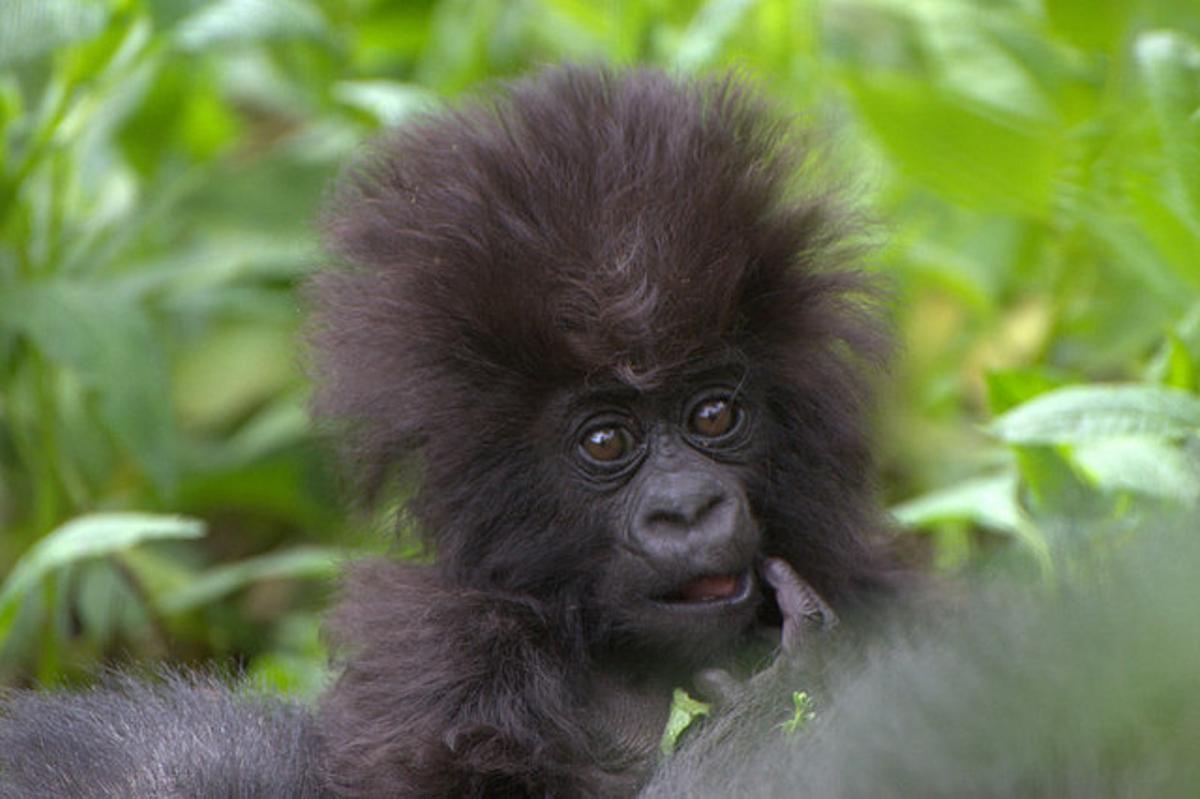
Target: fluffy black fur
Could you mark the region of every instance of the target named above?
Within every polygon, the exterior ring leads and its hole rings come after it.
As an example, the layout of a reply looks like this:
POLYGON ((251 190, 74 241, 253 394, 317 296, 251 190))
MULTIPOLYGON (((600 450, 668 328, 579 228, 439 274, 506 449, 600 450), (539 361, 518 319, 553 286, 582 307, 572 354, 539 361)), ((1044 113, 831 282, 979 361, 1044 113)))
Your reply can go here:
MULTIPOLYGON (((615 384, 648 399, 665 395, 717 365, 732 364, 745 395, 758 401, 756 457, 737 472, 760 533, 759 555, 783 558, 840 611, 893 587, 896 570, 875 537, 881 524, 872 498, 863 414, 869 397, 863 367, 876 361, 884 345, 862 279, 848 264, 842 225, 827 197, 795 182, 803 146, 752 92, 735 81, 683 81, 658 73, 556 69, 514 85, 501 95, 420 120, 389 136, 342 187, 325 222, 331 248, 350 268, 325 272, 314 281, 320 411, 348 423, 350 444, 372 487, 396 466, 420 468, 420 484, 408 511, 436 554, 435 569, 378 564, 352 577, 347 597, 331 628, 346 650, 343 677, 323 703, 322 721, 336 787, 350 795, 617 795, 628 792, 651 765, 676 670, 621 657, 654 646, 621 629, 638 625, 605 597, 625 530, 610 498, 574 484, 558 444, 557 405, 572 392, 615 384)), ((717 642, 701 638, 655 654, 701 667, 726 655, 717 642)))
MULTIPOLYGON (((652 769, 672 690, 701 668, 728 665, 764 625, 787 626, 807 582, 842 615, 894 590, 900 579, 871 493, 871 451, 865 431, 869 377, 886 350, 869 285, 854 267, 843 216, 825 193, 801 180, 806 144, 738 80, 683 80, 650 70, 622 71, 552 69, 484 98, 420 119, 383 139, 336 191, 323 225, 339 266, 319 274, 310 286, 320 414, 341 429, 368 496, 398 473, 416 492, 406 511, 436 557, 433 567, 377 562, 356 569, 329 627, 339 652, 340 678, 321 702, 316 724, 324 789, 346 797, 615 796, 632 794, 652 769), (629 442, 616 465, 583 458, 577 417, 597 410, 629 442), (730 410, 732 433, 700 436, 695 408, 708 397, 730 410), (688 593, 725 592, 734 576, 745 593, 709 604, 687 600, 688 593)), ((229 704, 218 696, 210 718, 190 719, 191 691, 145 692, 130 686, 127 717, 116 694, 54 701, 21 697, 8 702, 0 767, 20 787, 55 768, 45 757, 83 750, 102 760, 109 748, 40 718, 40 707, 65 717, 93 701, 114 716, 211 741, 229 704)), ((68 787, 93 781, 110 795, 156 777, 165 762, 191 763, 188 752, 122 737, 131 750, 108 778, 95 769, 60 777, 68 787)), ((247 763, 242 780, 278 781, 280 791, 307 784, 309 771, 293 757, 310 745, 247 763)), ((207 778, 189 771, 198 795, 208 791, 207 778)))

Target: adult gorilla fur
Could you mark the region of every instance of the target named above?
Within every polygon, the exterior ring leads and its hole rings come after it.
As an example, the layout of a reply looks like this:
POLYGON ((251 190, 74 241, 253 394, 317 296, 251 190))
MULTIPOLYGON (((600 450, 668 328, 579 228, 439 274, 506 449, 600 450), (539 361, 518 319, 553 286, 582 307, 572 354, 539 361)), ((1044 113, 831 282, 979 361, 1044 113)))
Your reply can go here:
POLYGON ((728 706, 660 768, 642 794, 643 799, 754 797, 998 797, 1092 799, 1099 797, 1200 797, 1200 628, 1198 624, 1200 551, 1193 510, 1181 521, 1154 520, 1131 535, 1128 527, 1099 548, 1096 528, 1070 531, 1091 548, 1085 556, 1075 551, 1057 580, 1034 586, 1026 579, 992 579, 955 608, 903 614, 874 635, 850 645, 846 638, 820 642, 822 669, 777 669, 749 689, 732 695, 728 706), (800 688, 811 694, 813 718, 799 731, 787 732, 791 692, 800 688))
MULTIPOLYGON (((808 586, 844 615, 894 591, 899 578, 871 492, 871 451, 864 433, 868 375, 885 348, 865 282, 853 268, 840 213, 823 191, 796 182, 804 147, 752 92, 734 80, 679 80, 657 72, 556 69, 512 85, 498 97, 420 119, 383 139, 336 192, 324 221, 329 249, 342 264, 317 276, 311 285, 319 412, 340 427, 366 493, 374 496, 397 472, 417 487, 407 512, 437 558, 433 567, 379 561, 354 569, 330 628, 342 671, 295 748, 225 776, 229 793, 303 794, 315 768, 326 792, 354 796, 607 796, 632 794, 652 769, 672 690, 701 668, 730 665, 762 628, 827 614, 808 586)), ((83 698, 11 700, 0 733, 4 795, 38 796, 44 785, 77 786, 79 795, 116 796, 150 783, 162 796, 222 793, 199 779, 175 746, 131 728, 189 725, 198 744, 219 747, 230 697, 213 692, 213 718, 189 712, 201 691, 177 684, 145 693, 129 686, 83 698), (125 744, 133 754, 68 779, 67 751, 84 764, 125 744), (59 722, 91 701, 102 713, 77 713, 78 726, 59 722)), ((268 739, 280 716, 257 706, 245 711, 268 739)))

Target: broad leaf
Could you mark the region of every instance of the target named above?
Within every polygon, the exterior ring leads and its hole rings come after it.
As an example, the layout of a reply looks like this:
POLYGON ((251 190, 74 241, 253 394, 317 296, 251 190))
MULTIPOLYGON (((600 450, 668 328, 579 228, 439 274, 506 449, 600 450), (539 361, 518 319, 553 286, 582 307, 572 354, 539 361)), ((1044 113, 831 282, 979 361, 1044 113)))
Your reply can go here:
POLYGON ((79 517, 68 522, 41 539, 29 552, 20 559, 0 588, 0 641, 4 640, 23 598, 47 575, 68 564, 116 553, 150 540, 171 539, 194 539, 204 535, 204 525, 199 521, 183 517, 140 513, 99 513, 79 517))
POLYGON ((0 295, 0 325, 24 336, 55 363, 75 373, 97 395, 100 414, 111 432, 120 440, 162 493, 172 491, 177 474, 173 450, 173 427, 169 404, 163 400, 169 396, 165 353, 148 316, 138 304, 101 286, 54 281, 21 286, 0 295))
POLYGON ((971 479, 946 488, 917 497, 892 508, 893 515, 905 526, 918 527, 951 521, 967 521, 996 531, 1016 532, 1020 523, 1020 511, 1016 501, 1017 480, 1014 474, 1000 475, 971 479))
POLYGON ((220 0, 206 5, 179 23, 174 33, 177 42, 184 50, 199 51, 217 45, 279 39, 314 37, 327 32, 327 24, 319 9, 305 0, 220 0))
POLYGON ((297 547, 285 551, 269 554, 214 568, 190 581, 184 589, 163 597, 159 607, 166 613, 177 613, 212 602, 251 584, 268 579, 302 578, 325 579, 335 577, 344 554, 339 550, 315 547, 297 547))
POLYGON ((105 4, 94 2, 79 2, 75 0, 5 0, 0 5, 0 68, 47 53, 63 46, 95 36, 103 27, 108 14, 105 4))
POLYGON ((1035 445, 1076 444, 1120 436, 1138 435, 1177 438, 1200 430, 1200 396, 1172 388, 1138 385, 1099 385, 1070 387, 1043 394, 996 419, 991 426, 992 433, 1008 444, 1035 445))
POLYGON ((1200 44, 1180 33, 1160 31, 1144 34, 1137 39, 1135 53, 1149 92, 1166 151, 1167 162, 1177 168, 1180 179, 1179 185, 1186 196, 1193 218, 1200 213, 1200 44))

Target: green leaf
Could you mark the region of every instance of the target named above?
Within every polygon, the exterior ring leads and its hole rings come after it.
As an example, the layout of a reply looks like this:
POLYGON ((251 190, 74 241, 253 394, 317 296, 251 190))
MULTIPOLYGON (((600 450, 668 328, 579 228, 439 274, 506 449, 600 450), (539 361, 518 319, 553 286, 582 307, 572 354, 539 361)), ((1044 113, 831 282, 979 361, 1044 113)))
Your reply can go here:
POLYGON ((1120 436, 1136 435, 1177 438, 1200 430, 1200 398, 1190 393, 1171 388, 1139 385, 1071 386, 1043 394, 996 419, 990 427, 992 433, 1008 444, 1033 445, 1076 444, 1120 436))
POLYGON ((342 81, 335 84, 330 92, 337 101, 370 114, 378 122, 385 125, 396 125, 414 114, 430 109, 436 105, 436 96, 428 90, 416 85, 386 80, 362 80, 358 81, 342 81))
POLYGON ((232 326, 212 331, 198 347, 177 358, 173 393, 180 417, 189 428, 220 429, 245 416, 267 401, 279 396, 282 388, 295 383, 297 377, 294 356, 296 345, 294 333, 275 324, 259 323, 232 326))
POLYGON ((488 75, 489 57, 493 52, 506 45, 506 40, 515 33, 504 25, 506 4, 497 0, 443 0, 436 4, 430 16, 429 39, 418 65, 416 75, 419 82, 446 93, 458 92, 488 75))
POLYGON ((188 462, 207 472, 242 469, 261 462, 273 454, 307 439, 312 436, 312 424, 303 399, 298 392, 283 395, 257 412, 233 433, 225 434, 219 442, 208 447, 195 441, 192 446, 197 453, 188 462))
POLYGON ((710 715, 711 705, 692 698, 683 688, 675 688, 668 719, 660 744, 660 749, 663 755, 669 755, 674 752, 683 733, 700 717, 710 715))
POLYGON ((1014 474, 1005 473, 1000 475, 970 479, 949 487, 914 498, 892 508, 893 515, 907 527, 919 527, 954 521, 966 521, 997 531, 1016 532, 1020 525, 1020 512, 1016 497, 1017 480, 1014 474))
POLYGON ((163 597, 159 604, 162 611, 169 614, 179 613, 209 603, 259 581, 270 579, 327 579, 336 575, 344 554, 340 550, 315 547, 297 547, 292 549, 247 559, 237 563, 216 567, 196 577, 180 591, 163 597))
POLYGON ((1194 459, 1184 449, 1158 439, 1140 437, 1130 438, 1120 437, 1081 445, 1075 452, 1076 461, 1095 481, 1099 488, 1110 491, 1123 490, 1189 505, 1200 499, 1200 472, 1194 459))
POLYGON ((283 694, 314 701, 330 683, 329 655, 322 644, 320 615, 300 613, 286 616, 273 630, 270 650, 254 658, 246 674, 246 683, 258 689, 276 694, 283 694))
POLYGON ((1109 50, 1119 46, 1131 13, 1138 7, 1137 3, 1126 0, 1045 0, 1045 11, 1055 32, 1074 44, 1088 48, 1109 50))
POLYGON ((141 595, 111 560, 95 560, 69 571, 70 579, 69 587, 61 593, 71 598, 70 611, 76 618, 79 631, 95 644, 102 646, 123 637, 128 640, 144 635, 150 624, 149 614, 141 595))
POLYGON ((1172 332, 1168 335, 1163 348, 1151 369, 1160 383, 1169 387, 1186 391, 1191 391, 1196 388, 1195 365, 1186 343, 1176 333, 1172 332))
POLYGON ((1018 503, 1034 522, 1042 526, 1056 525, 1065 520, 1080 520, 1085 522, 1098 518, 1113 509, 1112 499, 1100 492, 1089 474, 1083 471, 1069 454, 1054 447, 1046 446, 1016 446, 1014 450, 1022 483, 1018 503))
POLYGON ((135 302, 100 285, 53 281, 16 287, 0 294, 0 325, 26 337, 52 361, 76 374, 98 396, 100 414, 107 425, 162 493, 168 493, 175 487, 176 469, 166 358, 158 335, 144 310, 135 302))
POLYGON ((0 642, 5 639, 23 598, 49 574, 69 564, 93 558, 114 554, 150 540, 200 538, 204 533, 204 526, 200 521, 183 517, 140 513, 100 513, 77 517, 48 534, 20 559, 0 588, 0 642))
POLYGON ((183 50, 198 51, 225 44, 253 42, 271 39, 310 38, 325 34, 329 28, 320 10, 306 0, 219 0, 206 5, 179 23, 174 33, 176 42, 183 50))
POLYGON ((104 4, 96 2, 78 2, 74 0, 5 0, 0 6, 0 67, 26 60, 96 35, 103 27, 108 14, 104 4))
POLYGON ((986 376, 987 400, 988 408, 993 415, 998 415, 1053 389, 1060 387, 1062 381, 1058 381, 1043 371, 1030 368, 1017 370, 1002 370, 990 371, 986 376))
MULTIPOLYGON (((1113 270, 1119 271, 1111 280, 1125 276, 1125 283, 1135 285, 1157 312, 1156 318, 1169 317, 1182 313, 1194 301, 1196 276, 1175 270, 1149 238, 1146 232, 1124 214, 1098 213, 1088 209, 1078 209, 1076 216, 1088 234, 1110 254, 1108 259, 1113 270)), ((1111 327, 1115 325, 1115 316, 1124 308, 1119 306, 1111 310, 1105 309, 1104 320, 1111 327)), ((1120 299, 1123 306, 1131 306, 1136 312, 1138 299, 1125 296, 1120 299)))
POLYGON ((781 724, 781 729, 787 734, 793 734, 805 728, 816 716, 812 709, 813 704, 807 692, 797 690, 793 695, 793 716, 781 724))
POLYGON ((712 64, 721 52, 721 48, 756 4, 750 0, 708 0, 699 9, 678 41, 673 59, 676 66, 684 70, 695 70, 712 64))
POLYGON ((1168 31, 1156 31, 1139 36, 1135 45, 1136 58, 1147 86, 1167 156, 1167 162, 1177 169, 1180 180, 1179 187, 1187 197, 1193 222, 1200 213, 1200 44, 1180 33, 1168 31))
POLYGON ((851 84, 866 120, 901 171, 949 198, 980 209, 1000 211, 1024 217, 1039 217, 1048 211, 1060 160, 1060 143, 1052 131, 1042 123, 994 108, 961 94, 898 75, 882 74, 857 76, 851 84))

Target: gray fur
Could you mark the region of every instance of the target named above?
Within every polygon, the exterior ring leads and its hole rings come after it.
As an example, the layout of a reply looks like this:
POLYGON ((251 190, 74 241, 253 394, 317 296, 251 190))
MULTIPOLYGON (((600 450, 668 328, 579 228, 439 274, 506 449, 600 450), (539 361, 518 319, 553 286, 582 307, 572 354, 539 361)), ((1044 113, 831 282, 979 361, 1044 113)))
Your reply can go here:
POLYGON ((308 709, 281 699, 234 691, 212 676, 171 674, 150 685, 128 676, 114 676, 91 690, 75 693, 12 692, 0 704, 0 796, 4 799, 129 799, 133 797, 176 799, 203 797, 306 799, 324 796, 317 777, 318 747, 308 709))
POLYGON ((642 796, 651 799, 686 797, 1030 797, 1094 799, 1098 797, 1200 797, 1200 541, 1193 535, 1145 535, 1144 540, 1114 548, 1080 571, 1100 577, 1063 576, 1056 585, 1031 588, 1010 582, 969 600, 965 607, 901 621, 858 651, 830 655, 822 674, 779 674, 773 686, 757 683, 661 768, 642 796), (815 721, 789 736, 778 727, 789 715, 790 692, 802 688, 816 694, 815 721))

